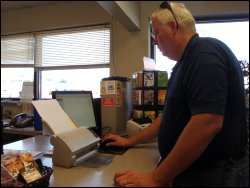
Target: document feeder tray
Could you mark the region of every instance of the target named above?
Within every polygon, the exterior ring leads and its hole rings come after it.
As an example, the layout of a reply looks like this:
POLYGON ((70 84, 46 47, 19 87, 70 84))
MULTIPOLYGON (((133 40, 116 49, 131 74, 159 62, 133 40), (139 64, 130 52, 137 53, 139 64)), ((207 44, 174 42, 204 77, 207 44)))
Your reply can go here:
POLYGON ((52 160, 53 164, 60 166, 70 168, 68 167, 76 166, 91 156, 96 152, 99 145, 100 139, 101 138, 96 137, 91 131, 84 127, 78 127, 80 128, 73 129, 69 131, 59 133, 51 136, 50 142, 54 147, 53 151, 52 160))

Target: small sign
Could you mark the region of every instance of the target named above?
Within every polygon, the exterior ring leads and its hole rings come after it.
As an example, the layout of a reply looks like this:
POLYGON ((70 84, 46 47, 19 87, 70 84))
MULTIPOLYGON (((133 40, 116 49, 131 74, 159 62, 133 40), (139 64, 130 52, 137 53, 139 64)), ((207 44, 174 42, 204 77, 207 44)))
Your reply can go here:
POLYGON ((115 81, 113 80, 111 81, 101 81, 101 95, 114 94, 115 94, 116 91, 115 88, 116 90, 115 85, 115 81))
POLYGON ((114 107, 114 98, 104 98, 100 99, 102 100, 102 106, 105 107, 114 107))

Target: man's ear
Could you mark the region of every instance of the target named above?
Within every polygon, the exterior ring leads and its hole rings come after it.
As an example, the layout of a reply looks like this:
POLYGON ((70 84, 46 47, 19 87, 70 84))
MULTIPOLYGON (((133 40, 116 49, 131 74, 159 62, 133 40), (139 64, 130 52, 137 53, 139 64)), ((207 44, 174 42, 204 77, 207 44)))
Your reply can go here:
POLYGON ((174 33, 177 31, 177 24, 175 20, 171 20, 169 23, 170 28, 171 28, 174 33))

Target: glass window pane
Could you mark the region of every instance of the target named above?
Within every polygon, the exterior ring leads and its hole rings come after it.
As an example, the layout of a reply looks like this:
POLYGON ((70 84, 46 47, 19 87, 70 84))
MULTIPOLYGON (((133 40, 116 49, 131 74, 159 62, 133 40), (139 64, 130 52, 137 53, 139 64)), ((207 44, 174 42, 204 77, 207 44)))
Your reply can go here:
POLYGON ((215 23, 198 23, 196 27, 198 32, 201 37, 211 37, 216 38, 224 42, 234 53, 238 59, 239 60, 246 59, 249 63, 249 23, 248 21, 246 22, 235 22, 215 23))
POLYGON ((26 81, 33 82, 34 73, 34 69, 32 68, 1 68, 1 98, 19 98, 22 90, 23 82, 26 81))
POLYGON ((43 71, 42 74, 42 93, 41 97, 44 98, 52 98, 51 93, 53 91, 60 90, 58 91, 69 90, 91 90, 94 98, 99 98, 100 96, 100 81, 105 77, 109 77, 109 68, 100 68, 98 69, 84 69, 62 70, 55 70, 43 71))
MULTIPOLYGON (((222 41, 228 45, 235 54, 239 60, 245 60, 249 62, 249 21, 244 21, 240 22, 233 22, 211 23, 198 23, 196 24, 197 32, 201 37, 213 37, 218 39, 222 41)), ((170 77, 171 73, 172 69, 176 62, 171 60, 168 58, 162 55, 157 46, 155 46, 155 54, 156 68, 159 70, 164 70, 168 72, 168 73, 170 77)))

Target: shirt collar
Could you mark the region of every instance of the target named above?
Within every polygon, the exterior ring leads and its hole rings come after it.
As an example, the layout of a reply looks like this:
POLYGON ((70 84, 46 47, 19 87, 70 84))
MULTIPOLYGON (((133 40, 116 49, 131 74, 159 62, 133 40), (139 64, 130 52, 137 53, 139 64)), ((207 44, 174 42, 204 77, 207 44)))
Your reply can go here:
POLYGON ((195 42, 199 37, 198 33, 195 33, 190 39, 187 45, 186 46, 184 51, 180 59, 175 65, 172 69, 172 71, 178 67, 184 60, 189 53, 190 50, 192 50, 195 43, 195 42))

